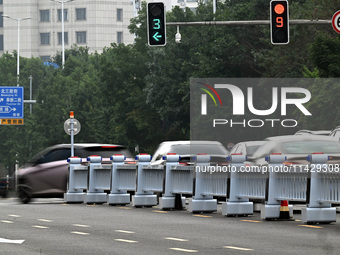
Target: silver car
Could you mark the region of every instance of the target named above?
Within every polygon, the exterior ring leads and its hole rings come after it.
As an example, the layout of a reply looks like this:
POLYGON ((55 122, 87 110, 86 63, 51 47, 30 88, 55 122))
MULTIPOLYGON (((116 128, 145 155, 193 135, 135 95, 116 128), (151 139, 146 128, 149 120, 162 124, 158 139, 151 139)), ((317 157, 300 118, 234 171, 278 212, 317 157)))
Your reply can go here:
POLYGON ((211 155, 211 162, 214 163, 226 162, 226 158, 228 154, 227 150, 220 142, 216 141, 167 141, 160 144, 156 150, 152 157, 151 164, 153 165, 164 164, 165 160, 162 158, 169 153, 175 153, 181 156, 180 163, 182 164, 189 165, 193 163, 193 156, 203 153, 211 155))

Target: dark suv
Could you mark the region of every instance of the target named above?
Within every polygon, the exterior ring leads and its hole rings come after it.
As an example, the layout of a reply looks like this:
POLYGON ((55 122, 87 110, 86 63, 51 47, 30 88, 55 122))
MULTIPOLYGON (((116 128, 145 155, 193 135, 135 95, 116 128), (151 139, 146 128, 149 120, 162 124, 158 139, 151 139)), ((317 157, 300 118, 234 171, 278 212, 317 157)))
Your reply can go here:
MULTIPOLYGON (((68 168, 67 160, 71 155, 71 144, 61 144, 47 148, 36 155, 17 171, 19 197, 23 203, 28 203, 32 197, 62 197, 67 188, 68 168)), ((74 155, 85 159, 89 156, 94 155, 100 155, 104 160, 108 161, 111 156, 115 154, 121 154, 125 155, 128 161, 133 161, 131 153, 125 146, 109 144, 74 144, 74 155)))

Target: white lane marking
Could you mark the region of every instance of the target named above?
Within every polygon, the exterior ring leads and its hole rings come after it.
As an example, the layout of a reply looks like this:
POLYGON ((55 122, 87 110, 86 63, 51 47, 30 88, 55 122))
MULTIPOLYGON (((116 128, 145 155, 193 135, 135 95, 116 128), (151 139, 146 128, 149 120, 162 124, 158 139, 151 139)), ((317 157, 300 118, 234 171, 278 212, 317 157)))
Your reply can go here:
POLYGON ((15 223, 13 221, 1 220, 2 223, 6 223, 10 224, 15 223))
POLYGON ((179 251, 191 253, 196 253, 199 251, 195 250, 193 250, 178 248, 168 248, 171 250, 179 251))
POLYGON ((230 249, 238 250, 247 251, 252 251, 255 249, 246 248, 231 246, 223 246, 223 248, 230 249))
POLYGON ((115 230, 115 232, 124 233, 130 234, 134 234, 136 232, 131 231, 121 230, 115 230))
POLYGON ((170 240, 182 242, 186 242, 189 240, 183 239, 170 237, 166 237, 165 239, 170 240))
POLYGON ((47 229, 50 227, 43 226, 35 225, 31 227, 33 227, 34 228, 43 229, 47 229))
POLYGON ((69 233, 80 235, 91 235, 89 233, 81 232, 73 231, 69 233))
POLYGON ((0 243, 15 244, 21 244, 26 240, 12 240, 8 239, 0 238, 0 243))
POLYGON ((123 239, 113 239, 116 241, 120 242, 133 243, 137 243, 138 241, 123 239))
POLYGON ((53 220, 43 219, 37 219, 38 221, 45 222, 53 222, 53 220))
POLYGON ((20 218, 21 216, 20 215, 10 214, 8 216, 16 218, 20 218))
POLYGON ((72 226, 85 228, 89 228, 91 226, 87 225, 77 224, 72 224, 72 226))

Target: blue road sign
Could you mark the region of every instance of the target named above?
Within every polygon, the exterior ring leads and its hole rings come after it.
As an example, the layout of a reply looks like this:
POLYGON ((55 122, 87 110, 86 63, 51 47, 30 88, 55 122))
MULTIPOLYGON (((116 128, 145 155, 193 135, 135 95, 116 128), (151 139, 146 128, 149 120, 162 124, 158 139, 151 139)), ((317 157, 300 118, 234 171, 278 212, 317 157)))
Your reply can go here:
POLYGON ((23 100, 24 92, 23 87, 4 87, 0 86, 0 119, 16 118, 14 119, 23 118, 24 116, 23 108, 24 102, 24 98, 23 100))

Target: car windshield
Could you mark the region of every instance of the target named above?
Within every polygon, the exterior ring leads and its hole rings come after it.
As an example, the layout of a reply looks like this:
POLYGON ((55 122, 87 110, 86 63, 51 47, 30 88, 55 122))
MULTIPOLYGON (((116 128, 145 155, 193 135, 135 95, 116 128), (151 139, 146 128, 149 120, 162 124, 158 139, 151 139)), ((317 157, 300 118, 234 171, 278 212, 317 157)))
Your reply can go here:
POLYGON ((28 166, 33 165, 38 161, 52 149, 48 148, 40 152, 34 156, 25 163, 25 166, 28 166))
POLYGON ((306 141, 286 142, 282 143, 281 147, 282 149, 282 153, 293 154, 309 154, 317 152, 330 153, 340 153, 340 147, 338 143, 336 142, 329 141, 325 141, 319 140, 321 141, 306 141))
POLYGON ((128 158, 131 158, 132 156, 130 151, 124 147, 118 146, 98 146, 94 147, 88 147, 83 149, 79 149, 75 151, 75 155, 79 156, 80 157, 85 158, 92 155, 98 155, 102 157, 103 158, 109 158, 115 154, 122 154, 128 158))
POLYGON ((253 155, 261 145, 254 145, 252 146, 247 146, 247 155, 249 156, 253 156, 253 155))
POLYGON ((226 149, 221 145, 217 144, 187 144, 183 145, 175 145, 171 146, 170 151, 172 153, 176 153, 180 155, 194 155, 202 153, 210 154, 215 155, 227 155, 228 153, 226 149))

